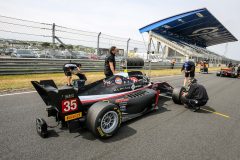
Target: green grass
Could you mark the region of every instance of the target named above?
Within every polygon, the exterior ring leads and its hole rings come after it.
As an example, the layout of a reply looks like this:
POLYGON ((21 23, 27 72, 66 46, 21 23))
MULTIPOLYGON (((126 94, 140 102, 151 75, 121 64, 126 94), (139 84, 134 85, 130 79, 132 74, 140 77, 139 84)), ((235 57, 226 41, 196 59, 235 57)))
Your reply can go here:
MULTIPOLYGON (((66 84, 66 78, 64 74, 65 73, 53 73, 49 74, 39 74, 19 75, 4 75, 0 76, 0 92, 7 92, 20 89, 28 90, 33 89, 33 88, 30 82, 33 81, 45 80, 50 79, 54 80, 55 83, 60 86, 66 84)), ((165 69, 161 70, 152 70, 151 73, 151 77, 165 76, 172 75, 177 75, 182 74, 180 70, 181 69, 165 69)), ((104 73, 102 72, 87 72, 85 74, 88 80, 87 83, 90 83, 100 79, 104 78, 104 73)), ((219 70, 219 68, 209 68, 209 71, 214 71, 219 70)), ((148 71, 143 71, 144 73, 148 74, 148 71)), ((73 76, 74 79, 78 78, 75 76, 73 76)), ((198 69, 195 71, 197 72, 200 70, 198 69)))

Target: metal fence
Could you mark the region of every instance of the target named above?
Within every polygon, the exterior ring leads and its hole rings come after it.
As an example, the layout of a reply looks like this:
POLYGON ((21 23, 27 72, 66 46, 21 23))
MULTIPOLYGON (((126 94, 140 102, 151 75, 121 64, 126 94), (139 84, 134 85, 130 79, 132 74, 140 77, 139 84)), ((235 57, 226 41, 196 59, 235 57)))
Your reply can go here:
MULTIPOLYGON (((69 59, 46 59, 26 58, 1 58, 0 61, 0 75, 11 75, 24 74, 45 73, 59 73, 63 72, 63 64, 69 62, 69 59)), ((82 64, 82 71, 85 72, 103 72, 104 70, 104 61, 102 60, 98 60, 92 61, 94 60, 78 59, 74 59, 70 60, 73 62, 77 62, 82 64)), ((166 62, 167 63, 161 62, 163 63, 151 63, 151 69, 153 70, 166 69, 170 69, 171 68, 171 64, 166 62)), ((150 63, 146 62, 145 63, 144 67, 140 69, 140 70, 145 70, 149 69, 150 65, 150 63)), ((118 71, 124 70, 120 67, 120 63, 121 62, 117 61, 117 65, 116 67, 118 71)), ((179 63, 175 63, 175 68, 179 68, 183 65, 179 63)), ((130 69, 133 70, 139 70, 139 69, 130 69)))
POLYGON ((62 50, 67 49, 73 51, 82 51, 86 52, 90 54, 95 54, 99 56, 106 54, 108 48, 112 46, 117 46, 120 50, 120 55, 131 53, 129 56, 137 56, 133 53, 140 52, 147 52, 147 49, 143 41, 134 40, 130 38, 125 38, 108 35, 104 33, 98 32, 92 32, 75 29, 63 26, 53 23, 52 24, 33 21, 10 17, 0 15, 0 48, 3 53, 7 48, 28 49, 48 50, 50 49, 62 51, 62 50))

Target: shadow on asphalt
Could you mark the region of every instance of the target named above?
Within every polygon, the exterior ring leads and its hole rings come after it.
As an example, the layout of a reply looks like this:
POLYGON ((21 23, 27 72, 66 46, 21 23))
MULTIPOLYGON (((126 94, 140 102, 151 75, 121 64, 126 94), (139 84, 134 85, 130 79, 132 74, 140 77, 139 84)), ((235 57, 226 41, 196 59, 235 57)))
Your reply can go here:
POLYGON ((48 130, 48 138, 55 137, 59 137, 59 134, 54 130, 48 130))
MULTIPOLYGON (((149 116, 153 116, 157 114, 160 114, 167 111, 172 111, 162 106, 166 106, 168 105, 164 103, 167 101, 169 101, 169 98, 160 97, 158 105, 160 109, 152 111, 144 115, 127 121, 123 123, 122 124, 118 131, 114 136, 109 138, 110 139, 103 139, 105 140, 98 139, 101 141, 104 143, 110 143, 122 140, 131 136, 132 136, 138 132, 134 129, 128 126, 128 125, 137 121, 141 119, 147 118, 149 116)), ((81 137, 86 139, 88 140, 92 140, 92 141, 97 139, 88 129, 85 128, 81 128, 75 131, 80 134, 74 137, 77 138, 81 136, 81 137)))
POLYGON ((209 106, 204 106, 200 108, 203 108, 197 111, 199 112, 197 113, 209 113, 213 112, 217 111, 209 106), (202 109, 206 109, 204 110, 202 110, 202 109), (210 110, 208 111, 205 110, 208 110, 210 110), (211 111, 212 112, 209 112, 209 111, 211 111))
POLYGON ((142 119, 146 118, 150 116, 155 116, 153 115, 159 114, 167 111, 171 111, 163 107, 159 107, 159 109, 148 113, 144 115, 127 121, 123 123, 118 132, 112 137, 108 139, 101 140, 100 138, 100 140, 105 143, 110 143, 114 142, 119 141, 126 138, 131 136, 137 133, 138 132, 134 129, 128 126, 130 124, 142 119))

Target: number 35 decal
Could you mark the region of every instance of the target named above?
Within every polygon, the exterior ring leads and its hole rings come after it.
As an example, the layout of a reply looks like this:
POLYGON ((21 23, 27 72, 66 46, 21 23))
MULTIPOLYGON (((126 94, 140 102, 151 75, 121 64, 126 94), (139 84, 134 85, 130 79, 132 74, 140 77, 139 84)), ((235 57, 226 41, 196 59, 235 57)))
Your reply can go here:
POLYGON ((62 113, 65 113, 74 111, 78 109, 77 100, 75 97, 75 99, 71 99, 65 100, 62 101, 62 113))

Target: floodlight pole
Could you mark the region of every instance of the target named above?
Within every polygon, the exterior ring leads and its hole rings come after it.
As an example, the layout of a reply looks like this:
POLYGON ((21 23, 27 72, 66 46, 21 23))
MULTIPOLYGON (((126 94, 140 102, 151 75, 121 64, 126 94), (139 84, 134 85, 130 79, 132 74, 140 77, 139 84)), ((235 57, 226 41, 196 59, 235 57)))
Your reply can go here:
POLYGON ((55 23, 53 23, 52 28, 52 40, 53 48, 55 51, 55 23))
POLYGON ((101 32, 99 32, 97 40, 97 55, 99 55, 99 48, 100 38, 101 32))
POLYGON ((127 45, 126 54, 126 60, 128 57, 128 53, 129 47, 130 37, 127 41, 127 45))
POLYGON ((149 35, 148 44, 147 57, 147 61, 149 64, 148 76, 150 80, 151 63, 151 59, 150 61, 149 54, 151 53, 151 49, 152 37, 152 31, 149 31, 149 35))

